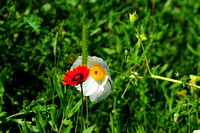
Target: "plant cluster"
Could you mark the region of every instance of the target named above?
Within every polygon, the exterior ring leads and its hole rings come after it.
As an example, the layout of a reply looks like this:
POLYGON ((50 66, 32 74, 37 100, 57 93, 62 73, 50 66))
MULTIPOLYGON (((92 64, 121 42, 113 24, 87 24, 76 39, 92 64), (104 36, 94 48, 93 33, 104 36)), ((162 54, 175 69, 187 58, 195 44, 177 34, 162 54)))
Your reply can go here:
MULTIPOLYGON (((192 132, 199 129, 200 123, 199 111, 200 57, 200 40, 199 36, 200 26, 200 2, 193 0, 175 1, 169 0, 165 1, 157 0, 148 1, 132 0, 123 1, 117 0, 79 0, 58 0, 50 1, 44 0, 16 1, 9 0, 0 2, 1 7, 0 12, 0 126, 0 132, 42 132, 40 133, 53 132, 63 133, 72 132, 106 132, 110 133, 131 132, 192 132), (104 95, 98 96, 91 95, 91 88, 89 88, 88 93, 80 93, 81 87, 76 87, 82 83, 86 83, 89 77, 88 73, 77 73, 86 67, 92 71, 96 80, 102 79, 109 74, 112 78, 106 80, 110 86, 111 90, 104 95), (87 64, 93 56, 99 57, 108 63, 105 68, 97 59, 97 66, 93 65, 91 67, 87 64), (83 60, 81 64, 73 65, 82 54, 83 60), (62 75, 68 75, 67 70, 71 71, 69 76, 75 77, 73 79, 62 75), (87 102, 87 96, 94 99, 87 102), (99 72, 104 73, 99 76, 95 75, 99 72), (76 74, 72 73, 74 67, 76 74), (69 82, 72 86, 68 86, 69 82)), ((97 91, 93 91, 98 95, 97 91)))

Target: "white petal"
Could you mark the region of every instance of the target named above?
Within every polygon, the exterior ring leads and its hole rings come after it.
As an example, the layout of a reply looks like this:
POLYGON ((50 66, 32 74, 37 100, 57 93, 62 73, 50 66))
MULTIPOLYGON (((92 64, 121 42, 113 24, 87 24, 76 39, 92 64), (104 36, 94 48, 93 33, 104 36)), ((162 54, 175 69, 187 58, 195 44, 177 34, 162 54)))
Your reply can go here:
POLYGON ((96 92, 89 96, 90 101, 92 101, 93 102, 98 100, 98 98, 102 93, 104 89, 104 87, 103 86, 99 86, 98 90, 96 92))
POLYGON ((101 81, 97 81, 99 85, 98 89, 97 90, 97 91, 90 95, 89 96, 89 97, 92 102, 98 100, 99 97, 101 96, 105 89, 105 85, 108 81, 109 83, 108 78, 107 76, 106 78, 103 82, 101 81), (102 83, 101 84, 101 82, 102 82, 102 83))
POLYGON ((108 78, 113 85, 114 83, 114 81, 112 80, 110 75, 108 69, 106 61, 104 61, 103 66, 104 70, 105 69, 108 76, 108 78))
POLYGON ((111 92, 111 86, 109 81, 107 81, 104 87, 104 90, 102 94, 100 94, 102 95, 98 97, 98 101, 100 101, 106 98, 107 98, 108 94, 109 96, 111 92))
MULTIPOLYGON (((84 96, 88 96, 96 92, 99 86, 99 85, 90 75, 87 80, 84 82, 83 83, 83 94, 84 96)), ((81 89, 80 84, 76 86, 77 90, 81 91, 81 89)))
POLYGON ((82 56, 78 56, 78 57, 71 67, 71 71, 73 68, 73 67, 77 67, 75 66, 82 64, 82 56))
POLYGON ((90 101, 92 101, 93 102, 98 100, 98 94, 96 93, 93 94, 89 96, 90 101))
MULTIPOLYGON (((89 68, 93 67, 95 65, 99 65, 99 62, 94 59, 91 58, 91 56, 88 56, 87 65, 89 68)), ((73 64, 71 68, 72 71, 73 67, 77 67, 75 66, 82 64, 82 56, 78 56, 78 57, 74 63, 73 64)))
POLYGON ((93 59, 89 56, 88 55, 87 65, 89 68, 93 67, 95 65, 99 65, 98 61, 97 61, 93 59))

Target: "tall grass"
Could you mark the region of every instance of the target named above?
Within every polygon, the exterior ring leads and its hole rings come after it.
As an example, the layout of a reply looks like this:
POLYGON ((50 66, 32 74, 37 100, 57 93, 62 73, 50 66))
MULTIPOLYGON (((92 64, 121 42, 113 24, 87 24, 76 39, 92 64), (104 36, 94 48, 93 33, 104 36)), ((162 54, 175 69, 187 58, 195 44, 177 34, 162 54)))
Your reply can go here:
POLYGON ((7 0, 0 3, 1 7, 0 12, 0 72, 0 131, 3 132, 72 132, 81 132, 81 127, 80 123, 81 119, 81 95, 75 88, 62 85, 62 76, 66 70, 70 68, 75 59, 81 54, 82 48, 82 28, 86 23, 88 30, 87 45, 88 55, 93 55, 98 56, 107 61, 111 76, 115 83, 112 87, 112 92, 109 97, 100 102, 92 102, 88 101, 88 110, 89 128, 87 128, 86 111, 84 107, 83 117, 84 121, 83 128, 86 132, 101 132, 116 133, 125 132, 129 133, 136 132, 180 132, 192 132, 199 129, 199 82, 198 77, 194 77, 200 75, 200 44, 199 33, 200 27, 199 23, 200 19, 199 14, 200 5, 196 0, 174 1, 170 0, 164 1, 159 0, 145 1, 136 0, 136 1, 129 0, 125 1, 113 0, 108 1, 104 0, 99 1, 95 0, 85 1, 60 0, 48 1, 15 1, 7 0), (132 24, 129 19, 129 13, 133 14, 136 11, 138 19, 132 24), (146 35, 147 39, 143 40, 141 35, 146 35), (192 77, 189 75, 196 75, 192 77))

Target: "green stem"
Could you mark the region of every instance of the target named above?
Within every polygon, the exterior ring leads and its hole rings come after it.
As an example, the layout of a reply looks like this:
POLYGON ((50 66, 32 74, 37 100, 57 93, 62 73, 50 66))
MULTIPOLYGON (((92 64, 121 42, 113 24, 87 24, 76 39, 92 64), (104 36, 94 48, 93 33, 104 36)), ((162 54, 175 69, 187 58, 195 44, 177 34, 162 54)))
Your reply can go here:
POLYGON ((138 79, 142 79, 144 77, 138 76, 137 76, 133 73, 134 76, 129 76, 114 70, 110 69, 109 70, 109 71, 122 75, 128 78, 133 79, 137 78, 138 79))
POLYGON ((82 100, 81 113, 81 133, 83 133, 83 90, 82 83, 80 84, 81 88, 81 94, 82 100))
POLYGON ((124 92, 123 93, 121 97, 123 99, 126 92, 130 84, 133 79, 130 79, 126 87, 124 92))
MULTIPOLYGON (((147 127, 147 123, 146 112, 146 102, 145 93, 145 89, 146 88, 142 87, 142 96, 141 96, 143 103, 142 105, 143 109, 144 125, 146 129, 146 127, 147 127)), ((145 133, 146 133, 146 131, 145 129, 145 133)))
MULTIPOLYGON (((151 78, 163 80, 175 83, 184 84, 184 83, 184 82, 177 80, 173 79, 160 76, 156 75, 153 75, 153 74, 149 77, 145 77, 147 78, 151 78)), ((122 75, 128 78, 135 79, 135 78, 139 79, 143 79, 143 77, 139 76, 129 76, 114 70, 109 69, 109 71, 122 75)), ((189 83, 185 83, 185 84, 191 86, 191 87, 195 87, 199 89, 200 89, 200 86, 193 84, 189 83)))
POLYGON ((151 72, 148 62, 148 61, 144 47, 140 37, 140 35, 137 29, 136 28, 137 35, 138 33, 139 42, 142 48, 145 58, 147 68, 150 75, 153 75, 151 72))
POLYGON ((189 127, 189 133, 191 132, 190 129, 191 121, 190 117, 190 113, 189 106, 187 104, 188 115, 189 127))
MULTIPOLYGON (((14 114, 7 117, 5 118, 7 119, 17 116, 26 114, 24 112, 20 112, 15 114, 14 114)), ((34 111, 29 111, 29 113, 33 112, 34 111)))
POLYGON ((195 102, 196 102, 195 106, 196 105, 195 109, 196 113, 196 115, 197 127, 199 127, 199 117, 198 112, 199 114, 198 107, 199 103, 198 102, 198 96, 195 102))
MULTIPOLYGON (((145 52, 144 52, 146 63, 147 68, 150 75, 152 75, 148 62, 148 60, 145 52)), ((142 47, 143 51, 145 51, 141 40, 140 43, 142 47)))
MULTIPOLYGON (((184 82, 177 80, 173 79, 160 76, 155 75, 151 75, 151 78, 158 79, 159 79, 172 82, 181 84, 185 84, 184 83, 184 82)), ((200 88, 200 86, 195 85, 190 83, 185 83, 187 85, 198 88, 199 90, 200 88)))
POLYGON ((60 127, 58 133, 60 133, 63 125, 64 117, 64 112, 63 114, 60 127))
POLYGON ((75 129, 75 133, 76 133, 78 122, 78 118, 80 111, 81 110, 78 110, 77 117, 77 119, 75 129))
POLYGON ((88 124, 89 126, 88 121, 88 97, 86 95, 86 108, 87 120, 87 127, 88 129, 88 124))

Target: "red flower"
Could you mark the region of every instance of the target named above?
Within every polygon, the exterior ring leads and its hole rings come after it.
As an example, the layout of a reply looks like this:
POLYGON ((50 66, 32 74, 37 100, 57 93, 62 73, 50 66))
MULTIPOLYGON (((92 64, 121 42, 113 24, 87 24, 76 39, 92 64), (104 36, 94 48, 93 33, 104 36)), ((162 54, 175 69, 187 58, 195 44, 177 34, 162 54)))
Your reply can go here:
POLYGON ((90 70, 89 68, 83 65, 77 65, 79 66, 75 66, 77 67, 72 69, 73 70, 67 71, 66 70, 65 75, 63 75, 63 80, 62 78, 63 82, 63 85, 68 85, 68 84, 72 86, 75 86, 80 83, 83 82, 88 78, 90 70))

